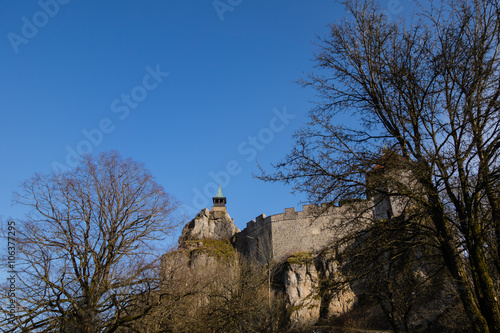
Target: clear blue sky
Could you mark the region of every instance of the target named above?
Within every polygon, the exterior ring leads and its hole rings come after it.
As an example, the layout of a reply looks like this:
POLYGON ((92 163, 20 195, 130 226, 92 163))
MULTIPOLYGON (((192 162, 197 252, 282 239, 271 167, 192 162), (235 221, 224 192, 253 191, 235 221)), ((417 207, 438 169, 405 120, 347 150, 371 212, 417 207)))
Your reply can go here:
POLYGON ((328 23, 342 16, 342 9, 332 0, 280 0, 220 0, 217 11, 212 0, 151 1, 42 0, 38 1, 1 1, 0 6, 1 41, 0 46, 0 105, 1 115, 0 148, 2 159, 0 170, 0 216, 3 222, 10 217, 16 218, 23 214, 22 208, 11 205, 12 193, 21 182, 37 172, 48 173, 55 166, 71 166, 75 153, 91 150, 96 153, 112 149, 145 164, 165 189, 185 205, 185 212, 191 217, 202 208, 211 206, 221 171, 231 172, 230 177, 222 177, 228 210, 239 229, 262 212, 268 215, 283 212, 286 207, 300 208, 304 197, 290 194, 291 187, 258 181, 251 174, 258 172, 256 160, 265 167, 283 157, 290 147, 292 133, 303 124, 315 98, 314 91, 302 88, 293 82, 312 70, 315 35, 326 35, 328 23))

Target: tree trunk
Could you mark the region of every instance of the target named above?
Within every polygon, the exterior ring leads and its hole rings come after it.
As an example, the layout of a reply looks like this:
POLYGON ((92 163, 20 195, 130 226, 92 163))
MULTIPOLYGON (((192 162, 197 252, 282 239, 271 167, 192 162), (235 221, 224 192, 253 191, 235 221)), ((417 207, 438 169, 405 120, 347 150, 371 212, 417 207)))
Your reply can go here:
POLYGON ((481 332, 486 333, 490 331, 486 320, 478 307, 465 271, 462 260, 457 252, 457 247, 454 243, 454 238, 446 224, 444 211, 439 199, 437 192, 432 183, 422 179, 422 184, 426 185, 429 195, 429 206, 432 220, 437 231, 441 250, 445 264, 455 282, 456 287, 466 312, 475 332, 481 332))
MULTIPOLYGON (((491 332, 500 332, 500 309, 499 309, 493 282, 489 274, 482 242, 481 242, 475 234, 473 238, 477 241, 469 246, 470 252, 471 264, 473 271, 474 283, 479 287, 477 288, 481 294, 477 296, 480 300, 479 304, 481 309, 481 311, 487 322, 491 332)), ((475 225, 476 229, 479 226, 475 225)))
POLYGON ((444 226, 439 227, 440 221, 436 225, 440 234, 439 240, 441 246, 440 248, 447 268, 455 282, 456 287, 465 310, 472 325, 475 332, 489 332, 488 324, 478 307, 468 281, 466 273, 461 260, 455 252, 455 247, 450 244, 449 239, 452 236, 445 230, 439 230, 440 229, 444 229, 444 226))

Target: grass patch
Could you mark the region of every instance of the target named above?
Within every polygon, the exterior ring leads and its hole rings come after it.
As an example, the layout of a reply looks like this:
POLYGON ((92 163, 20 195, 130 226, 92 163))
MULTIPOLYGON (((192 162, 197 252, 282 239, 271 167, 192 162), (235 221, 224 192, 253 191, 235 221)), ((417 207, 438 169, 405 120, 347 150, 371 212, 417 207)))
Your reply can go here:
POLYGON ((313 260, 313 257, 311 253, 307 252, 299 252, 292 254, 286 261, 287 263, 292 264, 303 264, 307 262, 309 262, 313 260))
POLYGON ((215 255, 216 257, 225 261, 230 261, 234 260, 237 255, 235 249, 231 244, 229 240, 222 240, 204 239, 202 240, 190 240, 185 242, 187 246, 191 248, 194 247, 193 249, 189 250, 189 257, 194 252, 202 252, 215 255), (199 243, 202 243, 202 246, 199 246, 199 243), (191 244, 196 246, 190 246, 191 244))

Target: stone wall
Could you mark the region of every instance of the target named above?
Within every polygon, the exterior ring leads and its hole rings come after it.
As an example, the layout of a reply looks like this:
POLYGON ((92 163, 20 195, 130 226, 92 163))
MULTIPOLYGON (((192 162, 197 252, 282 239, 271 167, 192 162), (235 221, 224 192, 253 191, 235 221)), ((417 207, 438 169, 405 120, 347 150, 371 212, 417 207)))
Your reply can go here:
POLYGON ((302 211, 297 211, 293 208, 288 208, 282 213, 269 216, 261 215, 246 224, 246 228, 236 235, 235 244, 238 250, 248 257, 256 259, 262 263, 270 259, 278 261, 282 261, 294 253, 299 252, 317 252, 332 244, 337 239, 343 236, 345 229, 351 227, 353 219, 357 221, 355 225, 359 226, 364 218, 370 218, 374 215, 371 200, 346 204, 342 206, 325 205, 304 205, 302 211))
POLYGON ((374 217, 378 220, 383 220, 401 215, 405 209, 410 203, 408 196, 402 196, 397 194, 404 193, 412 194, 422 190, 417 181, 412 176, 410 171, 406 170, 396 170, 389 173, 376 174, 377 172, 371 172, 371 179, 366 180, 379 190, 371 192, 372 199, 374 203, 374 217))
POLYGON ((255 219, 247 223, 245 228, 235 235, 235 240, 234 244, 238 251, 243 254, 247 258, 257 260, 258 262, 263 263, 272 258, 272 249, 273 245, 272 234, 272 225, 271 216, 266 218, 266 214, 262 214, 255 219))

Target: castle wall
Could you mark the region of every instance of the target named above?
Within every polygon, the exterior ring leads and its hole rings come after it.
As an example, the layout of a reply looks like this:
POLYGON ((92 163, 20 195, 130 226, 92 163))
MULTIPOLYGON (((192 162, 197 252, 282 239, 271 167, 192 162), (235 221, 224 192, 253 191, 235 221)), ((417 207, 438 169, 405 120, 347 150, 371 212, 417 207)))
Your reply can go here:
POLYGON ((246 257, 250 259, 256 260, 262 264, 272 257, 272 246, 271 217, 266 217, 266 215, 262 214, 255 219, 247 223, 246 228, 239 233, 235 235, 235 246, 240 253, 241 253, 246 257))
POLYGON ((368 207, 366 203, 361 204, 357 203, 343 206, 328 206, 307 205, 303 206, 303 210, 296 212, 294 208, 285 209, 285 213, 271 216, 272 222, 273 258, 277 260, 282 260, 297 252, 312 252, 319 251, 331 245, 345 234, 345 228, 354 220, 360 219, 360 214, 368 212, 371 217, 371 209, 366 210, 364 206, 368 207))
POLYGON ((284 213, 273 215, 267 217, 263 214, 248 223, 245 229, 236 235, 235 245, 238 250, 248 257, 263 263, 270 259, 280 261, 297 252, 308 252, 319 251, 330 245, 337 239, 343 236, 350 221, 356 220, 358 226, 363 217, 372 218, 373 210, 369 201, 358 203, 351 203, 343 206, 311 205, 304 205, 302 211, 295 211, 295 208, 286 208, 284 213))
POLYGON ((380 192, 373 193, 374 209, 374 216, 376 220, 383 220, 395 217, 400 216, 410 203, 409 197, 398 195, 400 193, 415 193, 421 191, 421 187, 416 180, 413 179, 410 171, 404 170, 399 170, 391 172, 390 176, 386 176, 383 185, 379 187, 380 192))

